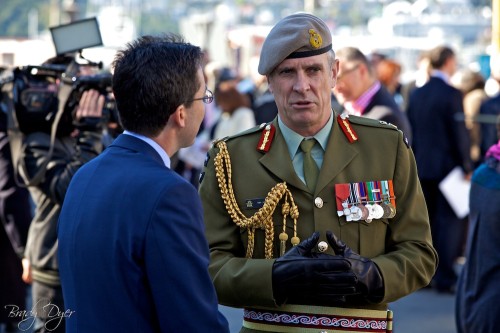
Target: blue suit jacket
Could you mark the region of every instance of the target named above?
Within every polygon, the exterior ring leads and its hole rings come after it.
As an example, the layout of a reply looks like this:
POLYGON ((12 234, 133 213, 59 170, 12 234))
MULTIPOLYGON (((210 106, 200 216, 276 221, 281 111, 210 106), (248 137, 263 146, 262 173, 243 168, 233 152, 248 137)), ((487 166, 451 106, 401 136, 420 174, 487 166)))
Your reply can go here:
POLYGON ((369 118, 369 113, 377 107, 386 107, 389 112, 385 113, 383 116, 374 118, 393 124, 399 128, 411 142, 412 136, 411 127, 408 119, 407 118, 406 114, 401 111, 394 98, 384 86, 382 86, 376 93, 366 107, 364 116, 368 116, 369 118))
POLYGON ((196 189, 173 171, 167 168, 156 151, 146 143, 134 137, 122 134, 99 156, 83 166, 75 175, 67 192, 60 216, 58 229, 60 270, 65 306, 68 311, 75 311, 66 320, 67 332, 142 332, 228 332, 227 321, 218 310, 216 293, 208 273, 209 254, 207 242, 205 238, 201 204, 196 189))
POLYGON ((461 92, 438 77, 433 77, 423 86, 414 90, 410 97, 407 113, 412 129, 413 134, 412 147, 414 152, 420 179, 439 181, 443 179, 454 167, 459 166, 466 172, 471 172, 473 167, 470 155, 470 141, 468 132, 463 121, 463 104, 461 92))

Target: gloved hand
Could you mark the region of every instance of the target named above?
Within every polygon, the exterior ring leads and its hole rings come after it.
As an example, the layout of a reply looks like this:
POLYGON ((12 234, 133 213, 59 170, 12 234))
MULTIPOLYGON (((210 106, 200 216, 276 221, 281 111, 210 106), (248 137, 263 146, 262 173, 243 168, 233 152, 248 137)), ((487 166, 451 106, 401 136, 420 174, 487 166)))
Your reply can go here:
POLYGON ((275 260, 272 272, 273 293, 275 299, 278 304, 282 304, 288 301, 300 304, 312 304, 333 305, 338 304, 343 301, 346 295, 352 295, 357 293, 356 289, 357 281, 356 275, 352 271, 350 261, 340 256, 334 256, 322 253, 312 252, 316 245, 319 239, 319 232, 315 232, 312 236, 291 249, 281 257, 275 260))
POLYGON ((370 302, 377 303, 383 299, 384 295, 384 283, 383 278, 376 264, 370 259, 363 257, 356 253, 341 240, 336 237, 330 230, 326 234, 328 243, 329 243, 336 254, 341 256, 348 260, 351 264, 351 268, 357 278, 358 282, 357 290, 362 295, 370 302))

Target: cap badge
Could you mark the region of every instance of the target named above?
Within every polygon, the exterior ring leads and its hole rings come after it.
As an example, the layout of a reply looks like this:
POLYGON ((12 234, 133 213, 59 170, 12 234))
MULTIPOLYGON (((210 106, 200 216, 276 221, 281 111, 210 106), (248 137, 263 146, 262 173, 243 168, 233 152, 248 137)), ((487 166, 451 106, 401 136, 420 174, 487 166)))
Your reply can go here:
POLYGON ((322 45, 322 37, 313 29, 309 29, 310 38, 309 41, 311 46, 316 49, 320 48, 322 45))

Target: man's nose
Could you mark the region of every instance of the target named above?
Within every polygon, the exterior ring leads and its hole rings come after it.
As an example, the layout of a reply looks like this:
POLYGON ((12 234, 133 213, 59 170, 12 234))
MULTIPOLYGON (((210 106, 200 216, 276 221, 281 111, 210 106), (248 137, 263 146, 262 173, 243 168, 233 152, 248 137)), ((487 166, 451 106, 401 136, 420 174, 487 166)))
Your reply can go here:
POLYGON ((305 73, 303 73, 299 72, 296 77, 296 80, 293 87, 295 91, 300 92, 304 92, 310 89, 310 84, 309 79, 305 73))

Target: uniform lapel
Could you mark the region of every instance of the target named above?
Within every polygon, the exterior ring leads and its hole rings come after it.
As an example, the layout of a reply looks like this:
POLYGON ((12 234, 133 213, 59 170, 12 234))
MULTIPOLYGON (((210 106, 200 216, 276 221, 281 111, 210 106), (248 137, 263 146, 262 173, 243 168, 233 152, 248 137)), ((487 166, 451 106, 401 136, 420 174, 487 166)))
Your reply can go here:
POLYGON ((326 149, 316 188, 316 192, 320 191, 334 179, 343 169, 347 167, 359 152, 355 147, 355 143, 351 144, 347 139, 339 126, 336 117, 333 124, 332 131, 326 149))
POLYGON ((275 119, 272 124, 276 127, 276 134, 271 146, 271 149, 260 158, 260 163, 268 170, 279 178, 286 181, 287 183, 304 191, 309 191, 306 185, 300 180, 295 171, 292 164, 286 143, 275 119))

